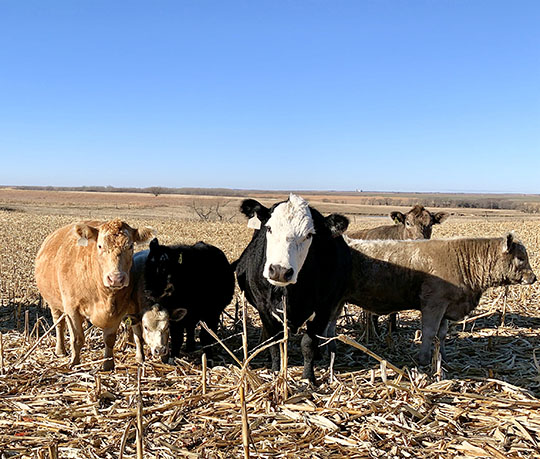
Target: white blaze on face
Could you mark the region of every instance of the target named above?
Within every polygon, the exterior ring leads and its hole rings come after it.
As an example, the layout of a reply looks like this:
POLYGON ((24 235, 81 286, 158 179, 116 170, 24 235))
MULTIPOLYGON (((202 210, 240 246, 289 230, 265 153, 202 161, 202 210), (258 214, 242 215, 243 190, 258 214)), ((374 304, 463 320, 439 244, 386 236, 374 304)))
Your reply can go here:
POLYGON ((291 194, 287 201, 278 205, 273 211, 271 217, 266 224, 267 229, 266 236, 266 259, 263 275, 272 285, 283 286, 296 283, 298 275, 307 256, 312 241, 312 237, 315 232, 313 219, 307 202, 298 196, 291 194))
POLYGON ((160 309, 158 305, 154 305, 143 313, 142 319, 143 339, 150 349, 153 356, 158 357, 168 354, 169 348, 168 344, 169 338, 169 315, 167 311, 163 309, 160 309))

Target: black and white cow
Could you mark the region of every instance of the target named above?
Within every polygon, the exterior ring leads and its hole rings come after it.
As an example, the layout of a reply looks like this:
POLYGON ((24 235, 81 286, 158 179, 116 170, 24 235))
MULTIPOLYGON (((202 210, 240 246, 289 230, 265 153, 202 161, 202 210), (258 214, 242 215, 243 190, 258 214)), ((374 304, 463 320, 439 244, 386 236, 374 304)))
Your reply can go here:
MULTIPOLYGON (((349 223, 347 218, 337 213, 324 217, 301 197, 291 194, 287 201, 280 202, 269 208, 252 199, 243 200, 240 211, 251 219, 250 226, 256 228, 251 241, 240 257, 234 264, 240 289, 245 292, 246 298, 259 311, 263 328, 262 339, 281 339, 284 327, 277 317, 282 317, 283 298, 286 297, 288 326, 295 332, 306 322, 307 329, 302 339, 301 344, 304 361, 303 377, 315 382, 313 364, 319 340, 317 336, 323 335, 329 322, 340 315, 343 305, 342 298, 351 273, 351 253, 342 237, 349 223)), ((272 369, 278 370, 280 365, 278 346, 271 346, 272 369)))
MULTIPOLYGON (((180 245, 170 246, 160 245, 157 239, 152 239, 146 259, 144 275, 146 301, 139 318, 142 322, 143 339, 150 348, 153 355, 160 356, 166 361, 169 354, 168 340, 170 332, 171 350, 172 356, 177 356, 184 340, 184 329, 187 335, 186 350, 190 351, 195 348, 194 331, 198 321, 204 321, 210 329, 216 331, 220 315, 232 299, 234 292, 234 272, 225 255, 219 248, 203 242, 199 242, 193 245, 180 245)), ((210 344, 212 339, 206 330, 200 329, 200 341, 203 346, 210 344)))

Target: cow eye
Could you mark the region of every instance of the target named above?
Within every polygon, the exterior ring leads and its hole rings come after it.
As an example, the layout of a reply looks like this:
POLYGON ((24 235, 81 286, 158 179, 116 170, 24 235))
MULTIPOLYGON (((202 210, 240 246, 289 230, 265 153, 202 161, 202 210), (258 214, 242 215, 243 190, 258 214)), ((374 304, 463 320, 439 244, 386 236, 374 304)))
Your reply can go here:
POLYGON ((102 249, 102 245, 98 245, 98 249, 102 250, 100 249, 102 249))
POLYGON ((410 227, 411 225, 412 224, 408 221, 406 221, 406 226, 410 227))
POLYGON ((307 240, 311 239, 313 237, 313 233, 308 233, 306 237, 307 240))

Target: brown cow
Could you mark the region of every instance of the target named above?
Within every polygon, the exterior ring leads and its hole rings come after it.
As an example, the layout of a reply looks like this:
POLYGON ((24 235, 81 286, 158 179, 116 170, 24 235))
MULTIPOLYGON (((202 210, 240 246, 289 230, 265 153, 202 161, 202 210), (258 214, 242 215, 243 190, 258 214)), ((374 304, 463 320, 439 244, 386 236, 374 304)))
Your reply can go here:
MULTIPOLYGON (((405 214, 398 211, 391 212, 390 216, 395 223, 394 225, 388 225, 367 229, 357 231, 348 235, 353 239, 376 240, 405 240, 410 239, 415 240, 430 239, 433 225, 442 223, 448 218, 450 214, 446 212, 442 212, 432 213, 420 205, 415 205, 410 211, 405 214)), ((397 314, 394 313, 389 315, 389 331, 395 331, 397 328, 397 314)), ((377 319, 375 316, 373 324, 377 325, 377 319)))
POLYGON ((394 225, 388 225, 367 229, 361 230, 348 234, 349 238, 372 240, 378 239, 387 240, 391 239, 395 240, 418 239, 430 239, 433 225, 443 223, 450 215, 445 212, 432 213, 420 205, 416 205, 410 211, 405 214, 398 211, 391 212, 390 216, 395 223, 394 225))
MULTIPOLYGON (((36 257, 35 274, 37 285, 41 294, 51 309, 52 315, 56 322, 65 311, 71 339, 71 366, 80 363, 80 350, 84 343, 83 320, 88 319, 96 326, 102 329, 105 346, 103 369, 110 370, 114 369, 113 350, 118 326, 126 313, 138 312, 139 278, 144 268, 144 263, 133 263, 134 243, 146 241, 152 236, 152 231, 149 227, 141 230, 135 229, 118 219, 106 222, 88 221, 68 225, 57 230, 45 239, 36 257)), ((65 319, 57 324, 56 354, 65 355, 64 337, 65 319)), ((140 327, 134 327, 137 349, 137 361, 143 361, 140 327)))
POLYGON ((478 305, 481 295, 490 287, 515 284, 533 284, 537 279, 531 268, 525 247, 510 233, 506 237, 410 241, 370 241, 345 239, 352 249, 353 269, 351 281, 345 300, 378 314, 384 314, 407 309, 416 309, 422 312, 422 341, 419 358, 421 365, 430 362, 432 342, 435 336, 439 336, 441 355, 445 359, 444 342, 448 325, 446 320, 461 320, 478 305))

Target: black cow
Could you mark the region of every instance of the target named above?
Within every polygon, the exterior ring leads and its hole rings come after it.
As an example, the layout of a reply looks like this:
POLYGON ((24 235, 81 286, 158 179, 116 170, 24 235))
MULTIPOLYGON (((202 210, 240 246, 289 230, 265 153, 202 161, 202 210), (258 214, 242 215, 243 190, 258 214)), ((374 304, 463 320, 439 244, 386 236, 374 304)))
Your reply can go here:
MULTIPOLYGON (((319 340, 317 336, 323 335, 329 322, 340 315, 343 305, 342 298, 351 273, 351 252, 341 236, 348 226, 348 219, 342 215, 334 214, 324 217, 300 197, 291 194, 288 200, 276 204, 269 209, 252 199, 244 200, 239 210, 261 226, 255 231, 252 239, 238 260, 234 263, 240 289, 245 292, 247 300, 259 311, 263 328, 262 339, 281 339, 284 327, 277 317, 282 317, 283 298, 286 298, 288 325, 295 332, 306 322, 307 330, 302 339, 301 344, 304 361, 303 377, 315 382, 313 364, 319 340)), ((280 366, 278 346, 271 346, 272 368, 277 371, 280 366)))
MULTIPOLYGON (((146 304, 141 313, 144 340, 151 348, 152 354, 161 356, 165 362, 168 357, 169 326, 170 330, 172 356, 177 356, 184 340, 184 329, 187 335, 186 350, 190 351, 195 348, 194 331, 198 321, 204 321, 212 331, 217 329, 219 318, 226 306, 231 302, 234 292, 234 271, 223 252, 217 247, 201 242, 191 245, 180 245, 170 246, 160 245, 157 239, 153 239, 150 244, 150 248, 145 265, 145 292, 147 299, 146 304)), ((201 328, 200 333, 200 341, 203 347, 208 345, 212 340, 208 332, 201 328)))

